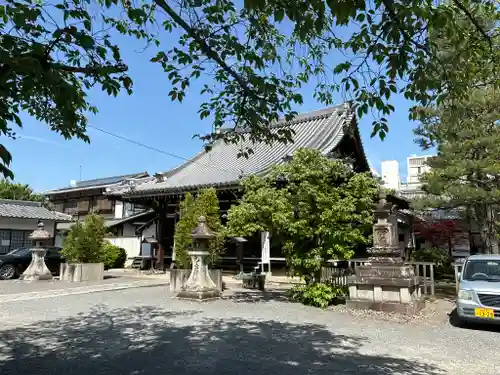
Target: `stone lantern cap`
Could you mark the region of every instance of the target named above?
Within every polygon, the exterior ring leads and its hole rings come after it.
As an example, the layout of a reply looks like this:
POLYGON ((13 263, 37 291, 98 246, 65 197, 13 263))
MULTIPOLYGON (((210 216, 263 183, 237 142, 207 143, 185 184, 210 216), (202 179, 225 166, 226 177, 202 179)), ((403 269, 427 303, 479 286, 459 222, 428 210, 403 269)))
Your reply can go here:
POLYGON ((51 238, 51 236, 49 232, 44 229, 44 225, 43 222, 39 221, 37 226, 38 228, 32 232, 29 236, 30 239, 34 241, 46 240, 51 238))
POLYGON ((206 224, 206 220, 204 216, 200 216, 198 220, 198 224, 191 234, 192 239, 194 240, 205 239, 209 240, 213 239, 217 236, 216 235, 206 224))

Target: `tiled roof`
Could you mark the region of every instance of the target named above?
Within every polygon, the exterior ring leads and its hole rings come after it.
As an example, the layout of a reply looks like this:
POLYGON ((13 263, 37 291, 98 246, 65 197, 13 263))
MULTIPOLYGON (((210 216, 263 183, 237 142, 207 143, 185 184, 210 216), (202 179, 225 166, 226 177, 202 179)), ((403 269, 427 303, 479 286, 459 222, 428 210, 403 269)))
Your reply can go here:
POLYGON ((50 195, 73 191, 77 191, 90 189, 97 188, 103 188, 115 185, 129 179, 135 179, 149 176, 147 172, 141 172, 137 173, 117 176, 94 179, 89 180, 77 181, 74 186, 70 186, 58 189, 51 190, 44 193, 46 195, 50 195))
POLYGON ((0 217, 46 220, 71 221, 71 216, 58 212, 50 210, 42 206, 40 202, 23 201, 0 199, 0 217))
POLYGON ((298 148, 310 148, 318 150, 325 155, 333 151, 345 134, 346 128, 353 125, 354 113, 348 106, 342 105, 296 116, 293 120, 287 122, 283 120, 273 125, 273 132, 277 131, 279 127, 288 126, 294 133, 293 138, 294 142, 285 144, 276 142, 271 145, 263 142, 253 143, 248 137, 238 144, 226 143, 222 140, 217 141, 209 151, 202 151, 186 162, 166 173, 162 179, 151 177, 120 191, 125 196, 143 196, 183 191, 204 186, 210 186, 219 187, 237 184, 240 179, 249 175, 258 175, 266 173, 272 166, 283 163, 286 157, 293 154, 298 148), (253 152, 248 158, 238 156, 239 151, 250 147, 253 152))

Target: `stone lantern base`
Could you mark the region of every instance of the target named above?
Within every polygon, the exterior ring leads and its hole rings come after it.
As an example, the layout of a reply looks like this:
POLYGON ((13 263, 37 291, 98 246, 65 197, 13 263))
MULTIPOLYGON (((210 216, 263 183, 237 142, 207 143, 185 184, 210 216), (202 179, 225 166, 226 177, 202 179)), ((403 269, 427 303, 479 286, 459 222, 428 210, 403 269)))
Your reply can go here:
POLYGON ((220 291, 210 277, 207 265, 204 264, 204 258, 210 254, 206 251, 190 251, 187 253, 191 256, 192 262, 192 270, 188 279, 182 287, 180 292, 177 294, 177 298, 198 301, 206 301, 220 298, 221 294, 220 291))
POLYGON ((396 258, 387 258, 385 262, 380 258, 374 258, 375 261, 370 264, 356 267, 356 275, 348 277, 349 295, 349 299, 345 302, 348 307, 360 309, 368 309, 382 311, 402 313, 408 315, 413 315, 425 307, 425 302, 421 294, 421 277, 415 276, 414 271, 412 266, 404 264, 396 258))
POLYGON ((30 281, 43 280, 52 280, 53 277, 50 271, 47 267, 44 259, 46 251, 45 249, 38 248, 34 248, 31 250, 32 254, 32 259, 30 264, 28 267, 20 277, 20 280, 30 281))

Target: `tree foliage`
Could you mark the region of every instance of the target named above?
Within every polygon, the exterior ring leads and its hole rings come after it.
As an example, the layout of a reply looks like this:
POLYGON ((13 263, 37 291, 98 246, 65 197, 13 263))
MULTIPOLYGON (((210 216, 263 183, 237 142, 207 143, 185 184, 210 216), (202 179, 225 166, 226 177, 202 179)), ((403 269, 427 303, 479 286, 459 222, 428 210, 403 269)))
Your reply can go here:
POLYGON ((290 162, 273 167, 269 174, 264 177, 249 177, 242 183, 244 194, 238 205, 231 207, 228 213, 228 232, 232 235, 247 236, 260 231, 267 231, 277 234, 283 241, 283 250, 289 266, 295 274, 305 277, 307 282, 318 281, 318 273, 322 264, 329 259, 349 259, 353 254, 355 245, 369 243, 370 239, 369 233, 373 220, 372 210, 377 191, 377 183, 370 175, 355 173, 343 161, 329 159, 315 150, 301 149, 296 152, 290 162))
POLYGON ((221 223, 219 202, 214 188, 201 189, 195 198, 189 193, 187 193, 180 205, 180 219, 176 224, 174 237, 175 245, 176 262, 180 264, 183 268, 190 268, 191 260, 188 254, 192 247, 192 239, 191 234, 198 224, 200 215, 205 217, 207 226, 216 233, 216 238, 210 244, 209 249, 210 255, 209 260, 209 264, 214 264, 217 260, 224 247, 224 241, 225 231, 221 223))
POLYGON ((500 154, 500 91, 493 88, 477 91, 469 100, 446 103, 432 110, 420 111, 422 122, 416 132, 423 147, 437 146, 438 155, 428 161, 431 171, 423 176, 425 187, 430 196, 419 205, 436 208, 454 208, 461 207, 471 215, 480 232, 484 251, 488 253, 498 253, 497 225, 500 202, 500 164, 498 158, 500 154))
MULTIPOLYGON (((497 0, 452 0, 436 4, 433 0, 326 1, 322 0, 305 1, 247 0, 242 3, 231 0, 98 0, 94 2, 87 0, 5 0, 0 7, 0 134, 15 138, 14 124, 22 126, 20 112, 25 111, 66 138, 77 137, 87 141, 87 116, 98 111, 87 98, 88 91, 97 86, 113 97, 123 90, 132 93, 132 79, 127 74, 127 66, 120 52, 121 34, 144 41, 153 62, 161 65, 172 85, 169 95, 172 100, 181 102, 194 82, 202 76, 213 78, 204 82, 200 95, 205 99, 199 110, 200 118, 212 118, 214 131, 201 137, 209 144, 219 138, 238 143, 242 136, 237 127, 249 128, 252 140, 275 141, 292 141, 291 131, 284 127, 272 133, 267 125, 281 116, 294 117, 296 106, 304 102, 299 90, 307 84, 313 84, 315 99, 326 105, 333 103, 337 92, 355 102, 359 116, 368 114, 371 108, 378 114, 373 123, 373 133, 384 137, 388 130, 387 117, 395 108, 389 102, 393 95, 400 94, 423 105, 448 98, 465 97, 478 82, 498 86, 498 69, 491 69, 500 58, 498 23, 499 15, 497 0), (450 49, 460 51, 460 65, 439 55, 440 47, 429 37, 431 33, 449 36, 450 49), (477 9, 495 21, 492 29, 486 29, 477 9), (232 130, 219 132, 219 128, 231 123, 232 130), (163 36, 171 32, 177 40, 163 36)), ((5 147, 0 146, 0 172, 9 177, 11 156, 5 147)), ((251 150, 245 149, 240 152, 246 156, 251 150)))
POLYGON ((416 235, 422 238, 431 245, 432 248, 446 249, 451 257, 454 246, 457 241, 462 241, 468 234, 465 227, 464 229, 457 220, 440 220, 436 221, 419 221, 415 223, 413 230, 416 235))
POLYGON ((106 234, 106 228, 104 224, 104 220, 101 216, 94 214, 90 214, 85 217, 84 223, 79 222, 75 223, 70 229, 64 241, 61 253, 68 263, 99 263, 106 260, 103 252, 104 238, 106 234))
POLYGON ((4 179, 0 181, 0 199, 24 200, 25 201, 42 201, 44 197, 40 194, 34 193, 32 189, 26 184, 15 183, 4 179))

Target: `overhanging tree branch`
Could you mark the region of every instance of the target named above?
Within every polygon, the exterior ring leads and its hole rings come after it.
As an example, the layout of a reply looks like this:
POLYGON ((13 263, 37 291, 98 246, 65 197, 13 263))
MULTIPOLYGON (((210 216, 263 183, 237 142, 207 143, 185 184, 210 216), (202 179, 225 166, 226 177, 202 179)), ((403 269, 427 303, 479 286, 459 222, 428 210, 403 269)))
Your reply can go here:
POLYGON ((124 64, 112 65, 88 65, 84 67, 79 67, 62 64, 55 63, 50 65, 52 69, 60 70, 71 73, 80 73, 88 75, 95 75, 112 74, 123 73, 128 71, 128 66, 124 64))
POLYGON ((213 60, 227 73, 235 79, 247 95, 251 93, 251 89, 242 77, 228 65, 208 44, 195 30, 163 0, 154 0, 154 2, 168 14, 173 20, 176 23, 185 30, 188 35, 192 38, 200 45, 203 52, 208 57, 213 60))
POLYGON ((472 23, 477 30, 487 41, 490 46, 491 49, 493 49, 493 44, 491 38, 479 23, 478 21, 470 12, 464 5, 464 4, 457 0, 453 0, 453 2, 466 16, 472 23))

